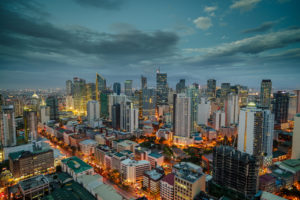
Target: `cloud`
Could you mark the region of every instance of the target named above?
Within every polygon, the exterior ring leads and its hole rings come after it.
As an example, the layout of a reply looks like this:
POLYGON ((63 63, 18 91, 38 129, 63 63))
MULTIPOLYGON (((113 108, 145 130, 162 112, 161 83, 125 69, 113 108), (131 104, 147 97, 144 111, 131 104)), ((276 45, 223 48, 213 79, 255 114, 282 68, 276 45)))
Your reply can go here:
POLYGON ((278 31, 278 32, 260 35, 250 37, 240 40, 235 41, 230 43, 226 43, 216 47, 212 48, 188 49, 189 52, 202 52, 206 53, 205 57, 212 57, 229 56, 233 56, 239 54, 257 54, 265 51, 274 49, 287 47, 288 45, 300 42, 300 29, 287 29, 289 30, 278 31))
POLYGON ((82 6, 91 7, 101 8, 106 9, 118 9, 123 5, 124 1, 125 0, 73 0, 77 3, 82 6))
POLYGON ((204 11, 208 13, 216 11, 218 7, 216 6, 206 6, 204 9, 204 11))
POLYGON ((208 17, 198 17, 198 18, 193 21, 193 22, 196 26, 196 27, 200 29, 205 30, 209 29, 212 25, 211 19, 208 17))
POLYGON ((256 4, 260 2, 262 0, 237 0, 239 1, 235 1, 230 7, 232 9, 238 9, 242 11, 243 12, 251 10, 256 6, 256 4))
POLYGON ((279 21, 268 21, 270 22, 265 22, 259 26, 254 28, 244 30, 244 31, 241 32, 243 33, 252 33, 265 32, 269 30, 275 26, 278 22, 279 21))

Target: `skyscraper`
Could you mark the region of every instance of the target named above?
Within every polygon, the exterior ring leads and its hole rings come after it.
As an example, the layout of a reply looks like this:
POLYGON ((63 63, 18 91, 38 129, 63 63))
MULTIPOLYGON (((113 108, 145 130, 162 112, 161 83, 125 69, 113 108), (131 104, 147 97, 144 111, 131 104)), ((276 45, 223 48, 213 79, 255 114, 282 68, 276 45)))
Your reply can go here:
POLYGON ((184 93, 185 87, 185 79, 180 79, 180 80, 176 85, 176 93, 184 93))
POLYGON ((128 101, 121 102, 120 105, 120 129, 122 130, 126 130, 127 132, 131 132, 131 133, 138 128, 138 109, 137 109, 133 107, 133 103, 127 100, 128 101))
POLYGON ((66 83, 66 95, 68 96, 72 96, 73 92, 72 94, 73 90, 73 84, 71 80, 67 80, 66 83))
POLYGON ((86 81, 83 79, 76 77, 74 77, 73 80, 74 87, 73 88, 73 95, 74 109, 79 113, 84 113, 86 110, 87 101, 86 90, 86 81))
POLYGON ((296 104, 296 113, 300 113, 300 90, 295 90, 294 92, 297 97, 296 104))
POLYGON ((208 120, 210 116, 211 108, 210 101, 209 101, 205 98, 201 98, 201 102, 198 106, 197 119, 197 124, 201 124, 208 125, 208 120))
POLYGON ((300 113, 297 113, 294 117, 294 128, 292 142, 292 152, 291 159, 300 159, 300 146, 298 146, 298 142, 300 141, 300 113))
POLYGON ((127 96, 132 96, 132 82, 134 81, 130 80, 126 80, 124 83, 124 88, 126 97, 127 96))
POLYGON ((261 107, 268 108, 270 109, 271 102, 271 98, 272 84, 271 80, 267 79, 269 80, 262 80, 261 84, 260 99, 260 103, 261 107))
POLYGON ((40 108, 40 122, 43 124, 47 123, 50 119, 50 107, 45 105, 42 105, 40 108))
POLYGON ((217 184, 234 190, 240 193, 243 197, 239 199, 243 199, 246 197, 250 199, 257 193, 258 189, 258 183, 259 161, 256 157, 246 153, 236 150, 232 147, 226 146, 220 146, 213 149, 213 182, 217 184))
POLYGON ((191 104, 191 127, 191 132, 195 132, 197 127, 197 119, 198 105, 200 102, 200 95, 198 87, 194 87, 196 86, 194 85, 187 88, 186 92, 186 96, 190 98, 191 104))
POLYGON ((142 102, 143 112, 143 116, 147 116, 147 117, 156 115, 155 114, 156 98, 156 93, 155 89, 149 88, 142 90, 142 102))
POLYGON ((163 105, 167 103, 168 103, 168 92, 167 77, 167 73, 160 73, 160 71, 157 71, 156 78, 156 88, 157 92, 156 94, 157 96, 156 101, 157 105, 163 105))
POLYGON ((240 110, 240 117, 238 131, 238 150, 244 152, 248 153, 248 154, 257 156, 261 155, 263 151, 262 147, 263 133, 263 113, 261 109, 258 109, 254 103, 249 103, 247 107, 240 110))
POLYGON ((102 76, 100 74, 96 73, 96 100, 98 100, 99 102, 100 94, 101 92, 105 90, 106 90, 106 79, 102 76))
POLYGON ((212 79, 208 79, 210 80, 207 80, 207 96, 210 97, 215 97, 216 95, 216 80, 212 79))
POLYGON ((265 160, 268 159, 270 165, 272 162, 273 144, 274 126, 274 115, 271 111, 267 109, 264 109, 262 110, 263 114, 263 135, 262 150, 264 154, 265 160))
POLYGON ((49 96, 46 100, 46 105, 50 107, 50 120, 58 120, 58 102, 56 97, 54 96, 49 96))
POLYGON ((288 120, 288 116, 289 98, 289 93, 281 91, 276 92, 278 93, 274 93, 273 108, 273 112, 275 115, 275 122, 279 124, 282 123, 286 123, 288 120))
POLYGON ((230 92, 231 89, 230 84, 231 83, 222 83, 221 86, 221 98, 223 98, 223 101, 225 99, 230 92))
POLYGON ((86 86, 86 101, 96 100, 96 90, 95 83, 87 83, 86 86))
POLYGON ((225 122, 226 126, 230 126, 232 124, 238 124, 239 112, 240 109, 239 104, 239 99, 238 95, 230 93, 227 97, 225 101, 225 107, 224 105, 225 110, 226 118, 225 122))
POLYGON ((142 91, 143 89, 147 89, 147 77, 144 77, 142 74, 141 79, 141 87, 142 91))
POLYGON ((112 107, 112 128, 119 130, 120 128, 120 105, 118 102, 116 105, 115 103, 112 107))
POLYGON ((184 94, 182 93, 177 95, 175 99, 175 115, 174 134, 175 132, 174 141, 176 143, 180 143, 187 144, 191 135, 191 98, 188 97, 184 94))
POLYGON ((37 126, 38 122, 37 117, 37 112, 33 110, 29 109, 24 109, 23 120, 24 118, 24 123, 25 137, 25 141, 28 142, 29 140, 32 141, 36 141, 37 139, 37 130, 38 132, 37 126))
POLYGON ((88 101, 87 106, 87 117, 89 124, 89 125, 93 126, 95 121, 100 119, 100 106, 98 101, 92 100, 93 101, 88 101))
POLYGON ((0 118, 1 144, 3 147, 7 147, 14 146, 17 144, 16 135, 16 131, 15 120, 13 104, 8 106, 2 106, 2 108, 0 118))
POLYGON ((120 95, 121 91, 121 84, 119 82, 115 82, 113 85, 113 92, 118 95, 120 95))

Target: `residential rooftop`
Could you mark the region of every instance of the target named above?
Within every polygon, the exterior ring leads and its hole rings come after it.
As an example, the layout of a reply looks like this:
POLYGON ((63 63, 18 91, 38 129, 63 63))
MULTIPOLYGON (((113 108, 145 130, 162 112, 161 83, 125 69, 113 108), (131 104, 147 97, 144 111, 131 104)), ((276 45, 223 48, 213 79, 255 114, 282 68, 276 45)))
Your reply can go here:
POLYGON ((43 175, 39 175, 19 182, 20 187, 25 191, 33 188, 40 187, 42 185, 49 184, 49 180, 43 175))
POLYGON ((68 166, 70 168, 77 174, 90 169, 93 167, 89 165, 77 157, 75 156, 68 158, 62 160, 61 162, 62 162, 68 166))

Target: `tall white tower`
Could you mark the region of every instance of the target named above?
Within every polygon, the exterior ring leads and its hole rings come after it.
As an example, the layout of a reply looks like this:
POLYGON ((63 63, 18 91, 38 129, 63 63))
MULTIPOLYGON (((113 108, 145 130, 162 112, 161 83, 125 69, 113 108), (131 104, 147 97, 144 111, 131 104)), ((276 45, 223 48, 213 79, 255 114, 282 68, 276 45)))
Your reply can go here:
POLYGON ((92 100, 93 101, 88 101, 87 106, 87 118, 90 125, 93 126, 93 125, 95 121, 100 119, 100 106, 98 101, 92 100))

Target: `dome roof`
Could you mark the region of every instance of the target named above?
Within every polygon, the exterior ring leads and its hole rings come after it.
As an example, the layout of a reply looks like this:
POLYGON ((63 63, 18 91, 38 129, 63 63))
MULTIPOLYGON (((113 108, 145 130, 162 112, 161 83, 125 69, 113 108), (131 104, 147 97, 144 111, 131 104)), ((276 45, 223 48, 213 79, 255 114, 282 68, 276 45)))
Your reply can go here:
POLYGON ((34 98, 38 99, 39 97, 35 92, 32 96, 32 98, 34 98))
POLYGON ((253 102, 249 102, 247 106, 250 107, 256 107, 256 104, 253 102))

